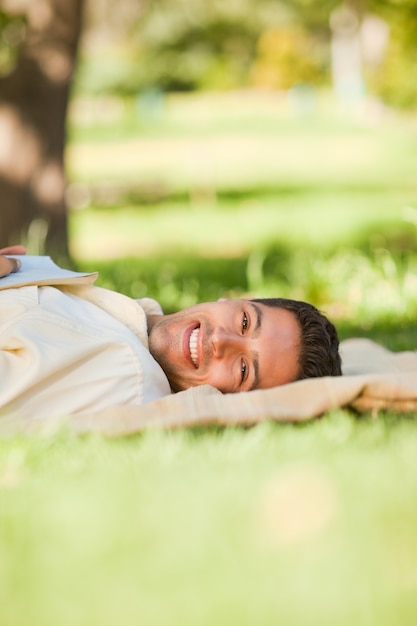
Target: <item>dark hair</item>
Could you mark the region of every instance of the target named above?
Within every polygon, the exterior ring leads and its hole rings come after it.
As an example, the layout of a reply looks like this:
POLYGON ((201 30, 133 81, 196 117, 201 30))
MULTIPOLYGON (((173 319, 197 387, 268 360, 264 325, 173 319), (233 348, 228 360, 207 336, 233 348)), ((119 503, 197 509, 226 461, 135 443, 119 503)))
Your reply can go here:
POLYGON ((298 363, 299 368, 296 380, 326 376, 338 376, 342 375, 341 366, 341 358, 338 350, 339 346, 339 340, 336 328, 330 320, 314 306, 306 302, 283 298, 265 298, 261 299, 253 299, 253 301, 269 306, 282 308, 291 311, 295 316, 299 324, 301 332, 301 346, 298 363))

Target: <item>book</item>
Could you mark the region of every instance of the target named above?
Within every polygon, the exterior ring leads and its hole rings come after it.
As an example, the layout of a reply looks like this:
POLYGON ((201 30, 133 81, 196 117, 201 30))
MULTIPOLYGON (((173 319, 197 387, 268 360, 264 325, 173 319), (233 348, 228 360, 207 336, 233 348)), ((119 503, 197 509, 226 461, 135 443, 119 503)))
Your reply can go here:
POLYGON ((18 271, 0 279, 0 290, 19 287, 34 285, 40 286, 45 285, 63 285, 75 283, 82 284, 90 284, 94 282, 98 276, 98 272, 85 273, 68 270, 60 267, 48 256, 16 255, 6 255, 7 257, 19 259, 21 263, 21 267, 18 271))

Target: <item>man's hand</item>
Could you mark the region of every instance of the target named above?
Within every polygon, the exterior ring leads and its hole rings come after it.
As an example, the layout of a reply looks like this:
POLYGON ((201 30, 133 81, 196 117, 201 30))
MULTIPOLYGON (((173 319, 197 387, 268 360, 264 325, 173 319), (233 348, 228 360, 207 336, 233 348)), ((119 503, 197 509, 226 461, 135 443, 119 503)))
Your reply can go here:
POLYGON ((0 249, 0 278, 8 275, 19 270, 21 264, 19 260, 15 259, 11 259, 3 255, 21 255, 26 254, 26 250, 24 246, 20 245, 15 245, 0 249))

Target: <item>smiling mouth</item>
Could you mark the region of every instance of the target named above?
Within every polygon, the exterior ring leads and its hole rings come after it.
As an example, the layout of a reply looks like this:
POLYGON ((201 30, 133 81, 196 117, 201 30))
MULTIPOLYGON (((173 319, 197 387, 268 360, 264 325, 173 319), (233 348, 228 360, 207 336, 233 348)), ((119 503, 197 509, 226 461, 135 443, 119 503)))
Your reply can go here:
POLYGON ((189 344, 190 356, 193 364, 195 368, 198 368, 198 340, 200 329, 200 327, 196 327, 192 332, 189 339, 189 344))

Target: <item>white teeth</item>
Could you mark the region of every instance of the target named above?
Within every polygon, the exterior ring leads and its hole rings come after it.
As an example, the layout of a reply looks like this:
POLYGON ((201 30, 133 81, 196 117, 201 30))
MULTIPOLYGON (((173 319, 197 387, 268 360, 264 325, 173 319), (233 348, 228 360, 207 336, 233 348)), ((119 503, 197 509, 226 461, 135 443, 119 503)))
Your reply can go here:
POLYGON ((199 366, 198 365, 198 356, 197 347, 199 332, 200 328, 197 328, 192 331, 189 341, 189 346, 191 359, 195 367, 199 366))

